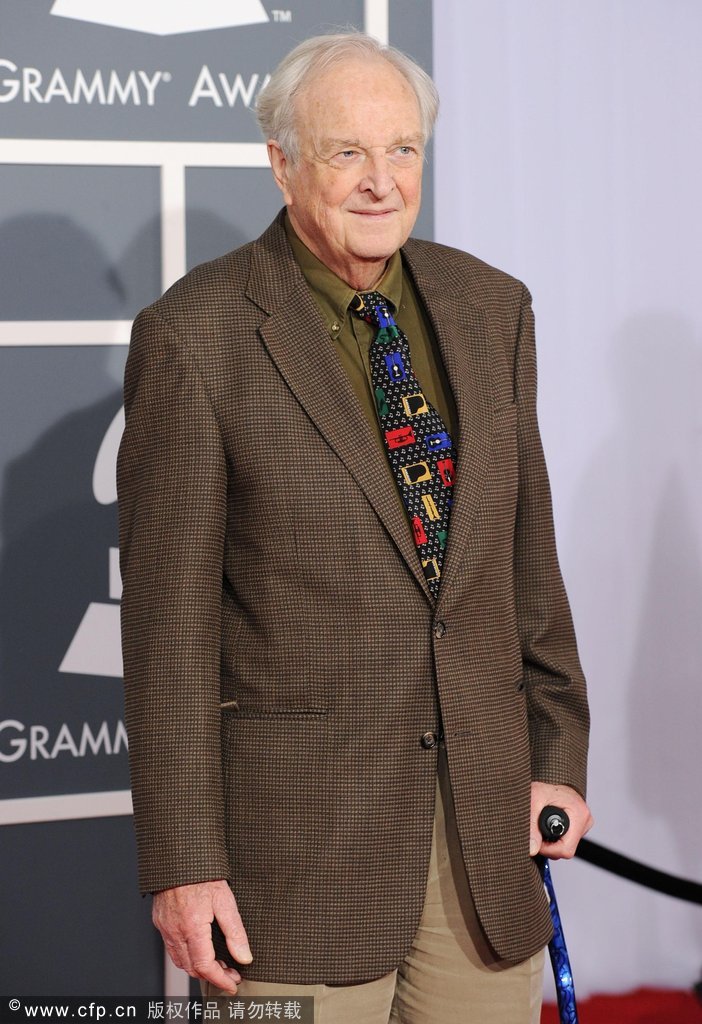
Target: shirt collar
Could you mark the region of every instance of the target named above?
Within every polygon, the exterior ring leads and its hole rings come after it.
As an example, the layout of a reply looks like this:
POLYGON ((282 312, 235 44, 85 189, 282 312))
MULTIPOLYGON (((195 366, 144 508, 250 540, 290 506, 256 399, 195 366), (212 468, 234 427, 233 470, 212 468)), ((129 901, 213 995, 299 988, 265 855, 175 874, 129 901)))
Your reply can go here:
MULTIPOLYGON (((353 288, 341 279, 322 263, 301 240, 294 230, 287 214, 284 223, 287 236, 298 264, 319 305, 330 335, 334 338, 339 336, 349 313, 348 306, 356 292, 353 288)), ((391 256, 381 280, 373 290, 378 291, 393 304, 396 309, 400 308, 403 280, 402 260, 399 251, 391 256)))

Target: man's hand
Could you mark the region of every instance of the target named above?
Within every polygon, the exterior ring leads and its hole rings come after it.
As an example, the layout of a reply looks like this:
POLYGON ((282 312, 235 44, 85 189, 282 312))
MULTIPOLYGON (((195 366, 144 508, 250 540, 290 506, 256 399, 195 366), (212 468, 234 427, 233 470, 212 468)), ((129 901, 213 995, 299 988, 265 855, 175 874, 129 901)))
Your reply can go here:
POLYGON ((232 892, 225 879, 185 885, 157 892, 153 897, 152 920, 162 936, 167 950, 174 964, 195 978, 205 980, 222 990, 235 994, 241 977, 237 971, 216 960, 211 933, 211 923, 216 919, 225 937, 229 952, 239 963, 250 963, 253 959, 244 927, 232 892))
POLYGON ((530 855, 535 856, 539 853, 551 859, 572 858, 580 840, 593 825, 593 818, 586 803, 575 790, 567 786, 553 785, 536 781, 531 784, 530 855), (544 806, 553 805, 566 811, 570 821, 570 827, 563 838, 554 843, 546 843, 540 833, 538 823, 539 816, 544 806))

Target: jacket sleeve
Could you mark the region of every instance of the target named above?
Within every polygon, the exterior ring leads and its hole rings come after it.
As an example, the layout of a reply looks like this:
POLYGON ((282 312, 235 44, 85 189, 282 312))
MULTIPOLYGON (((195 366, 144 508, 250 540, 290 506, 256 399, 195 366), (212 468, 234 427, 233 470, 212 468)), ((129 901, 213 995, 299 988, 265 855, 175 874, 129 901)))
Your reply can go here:
POLYGON ((135 321, 125 377, 126 426, 118 458, 118 484, 121 571, 123 580, 122 625, 126 713, 141 890, 145 892, 208 879, 227 878, 230 870, 225 850, 220 755, 219 689, 222 568, 226 510, 226 468, 220 430, 204 383, 191 355, 171 328, 152 310, 144 310, 135 321))
POLYGON ((536 409, 536 368, 533 314, 529 292, 523 289, 518 337, 515 358, 515 394, 518 410, 519 493, 514 546, 514 567, 517 611, 527 703, 533 780, 569 785, 585 796, 589 718, 584 676, 580 666, 571 615, 556 552, 550 489, 538 427, 536 409))

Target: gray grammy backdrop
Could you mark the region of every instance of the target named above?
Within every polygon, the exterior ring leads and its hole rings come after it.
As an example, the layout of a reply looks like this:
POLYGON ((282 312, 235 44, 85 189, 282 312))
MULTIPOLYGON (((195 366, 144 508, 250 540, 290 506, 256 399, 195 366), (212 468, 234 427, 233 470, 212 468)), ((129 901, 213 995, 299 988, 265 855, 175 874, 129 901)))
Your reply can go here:
MULTIPOLYGON (((3 907, 0 995, 162 995, 163 958, 160 940, 150 924, 150 903, 137 895, 122 698, 114 467, 121 426, 121 384, 130 319, 163 290, 168 238, 183 238, 182 269, 239 245, 262 232, 281 204, 268 170, 239 149, 235 167, 219 160, 208 166, 206 144, 261 143, 251 106, 278 60, 302 38, 341 26, 364 27, 364 0, 305 0, 171 3, 133 0, 0 0, 0 824, 0 901, 3 907), (161 162, 183 165, 168 191, 161 162)), ((431 4, 417 0, 381 0, 370 13, 388 16, 389 38, 431 71, 431 4)), ((432 237, 430 160, 423 208, 416 234, 432 237)))

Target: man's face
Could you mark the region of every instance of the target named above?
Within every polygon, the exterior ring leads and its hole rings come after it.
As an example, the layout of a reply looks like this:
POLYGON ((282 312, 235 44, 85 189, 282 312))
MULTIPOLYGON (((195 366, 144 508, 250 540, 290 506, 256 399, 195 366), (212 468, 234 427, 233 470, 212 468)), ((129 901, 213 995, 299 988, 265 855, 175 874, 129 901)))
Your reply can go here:
POLYGON ((352 59, 318 75, 301 92, 296 103, 296 120, 300 149, 298 161, 291 165, 276 143, 269 143, 269 152, 276 179, 283 192, 291 221, 300 238, 324 264, 354 288, 371 288, 382 275, 387 259, 405 242, 415 222, 420 205, 423 152, 423 139, 419 106, 413 90, 404 77, 384 60, 352 59))

